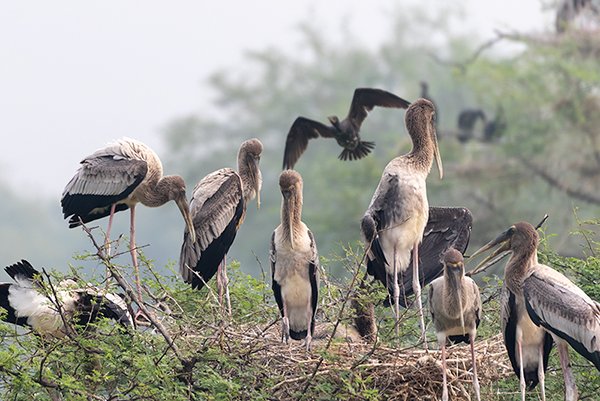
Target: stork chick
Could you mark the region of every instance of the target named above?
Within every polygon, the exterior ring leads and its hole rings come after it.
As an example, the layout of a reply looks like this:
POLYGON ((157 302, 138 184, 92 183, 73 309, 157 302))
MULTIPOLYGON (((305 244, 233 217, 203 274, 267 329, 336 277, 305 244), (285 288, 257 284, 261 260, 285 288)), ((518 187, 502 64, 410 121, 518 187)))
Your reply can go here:
POLYGON ((292 170, 285 170, 280 175, 279 184, 282 195, 281 218, 281 224, 274 230, 271 240, 270 254, 272 278, 272 287, 276 301, 282 316, 282 338, 287 342, 290 337, 296 340, 306 339, 306 347, 309 351, 314 330, 318 298, 319 274, 319 262, 316 244, 313 234, 301 220, 303 202, 302 198, 303 182, 300 174, 292 170))
POLYGON ((446 366, 446 341, 470 343, 473 371, 473 384, 477 400, 480 400, 480 390, 477 373, 474 349, 474 342, 481 317, 481 301, 478 286, 470 277, 465 277, 463 254, 452 248, 444 254, 442 261, 443 265, 443 276, 438 278, 431 282, 429 294, 429 299, 431 314, 442 356, 443 388, 442 401, 448 401, 448 396, 446 366))

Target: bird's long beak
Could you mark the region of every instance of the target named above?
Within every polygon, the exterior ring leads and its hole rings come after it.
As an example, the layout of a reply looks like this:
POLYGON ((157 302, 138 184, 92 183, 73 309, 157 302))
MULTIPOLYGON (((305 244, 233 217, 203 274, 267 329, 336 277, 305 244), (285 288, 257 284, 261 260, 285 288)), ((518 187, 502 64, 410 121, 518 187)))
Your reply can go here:
POLYGON ((193 243, 195 243, 196 239, 196 235, 194 226, 189 208, 189 204, 185 198, 179 198, 176 202, 179 209, 183 217, 187 227, 188 231, 193 243))
POLYGON ((473 253, 470 258, 472 258, 488 250, 500 245, 498 248, 476 266, 468 275, 471 276, 481 272, 485 270, 498 262, 511 252, 510 245, 510 236, 508 230, 507 230, 494 239, 473 253))
POLYGON ((442 161, 439 149, 437 138, 437 133, 435 132, 435 128, 433 128, 433 133, 434 151, 434 155, 439 174, 440 179, 444 178, 443 177, 443 168, 442 161))
POLYGON ((257 159, 253 162, 255 162, 255 168, 253 172, 254 178, 255 187, 257 202, 257 209, 260 209, 260 193, 262 185, 262 179, 259 167, 259 159, 257 159))

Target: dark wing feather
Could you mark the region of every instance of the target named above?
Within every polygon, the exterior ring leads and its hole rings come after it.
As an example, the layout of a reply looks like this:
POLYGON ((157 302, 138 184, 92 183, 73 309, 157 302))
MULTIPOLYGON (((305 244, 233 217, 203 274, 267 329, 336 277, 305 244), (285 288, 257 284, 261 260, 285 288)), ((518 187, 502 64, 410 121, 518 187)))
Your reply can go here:
MULTIPOLYGON (((435 279, 443 274, 442 256, 451 246, 464 254, 468 246, 472 225, 472 214, 467 208, 440 207, 430 207, 428 222, 425 228, 423 238, 419 248, 419 270, 421 287, 425 286, 435 279)), ((405 306, 406 298, 413 295, 412 276, 413 269, 407 269, 401 277, 400 294, 400 303, 405 306)))
POLYGON ((192 242, 186 228, 180 255, 180 271, 185 282, 191 283, 193 288, 200 288, 213 277, 233 242, 239 226, 243 221, 245 210, 245 204, 242 191, 242 183, 238 174, 231 169, 226 168, 213 172, 202 179, 195 188, 190 205, 190 211, 196 233, 196 241, 192 242))
POLYGON ((319 136, 327 138, 334 137, 336 132, 335 128, 326 125, 319 122, 302 117, 298 117, 292 125, 287 136, 284 152, 283 169, 292 169, 308 146, 308 141, 319 137, 319 136))
POLYGON ((5 268, 6 273, 14 280, 25 280, 34 281, 35 276, 39 276, 40 273, 26 260, 21 260, 21 261, 6 267, 5 268))
POLYGON ((318 253, 314 236, 310 230, 308 230, 308 234, 310 239, 310 245, 312 252, 313 257, 309 262, 309 278, 311 286, 311 306, 312 310, 311 331, 311 335, 315 334, 314 333, 315 323, 315 318, 317 310, 318 303, 319 287, 319 262, 318 253))
MULTIPOLYGON (((506 349, 514 372, 517 378, 520 378, 520 366, 517 358, 516 333, 518 321, 518 315, 515 295, 504 285, 501 294, 501 329, 503 336, 506 349)), ((528 370, 524 370, 525 381, 528 390, 534 389, 539 382, 537 365, 528 370)), ((546 372, 548 364, 549 356, 553 343, 553 339, 549 333, 544 333, 543 356, 544 372, 546 372)))
POLYGON ((93 323, 99 317, 103 317, 111 319, 125 326, 134 327, 134 323, 126 304, 118 295, 112 294, 101 295, 96 289, 88 288, 75 291, 79 296, 76 304, 77 316, 77 323, 80 325, 85 325, 89 323, 93 323))
MULTIPOLYGON (((113 156, 103 156, 82 160, 82 165, 63 191, 61 202, 64 218, 69 218, 69 228, 80 226, 79 218, 85 223, 110 215, 111 205, 127 198, 144 179, 148 170, 147 161, 113 156)), ((125 210, 129 207, 125 204, 118 204, 116 211, 125 210)))
POLYGON ((271 238, 270 253, 271 270, 272 282, 272 289, 274 293, 274 296, 282 317, 284 316, 283 311, 284 307, 280 284, 275 280, 275 276, 277 255, 277 251, 275 241, 275 231, 274 231, 271 238))
POLYGON ((392 108, 398 108, 407 109, 411 103, 391 93, 381 89, 365 88, 357 88, 354 93, 348 116, 356 127, 361 127, 360 126, 370 111, 376 106, 392 108))
POLYGON ((566 341, 581 355, 594 364, 600 372, 600 305, 591 299, 561 274, 544 266, 544 268, 533 273, 523 282, 523 289, 527 311, 533 322, 566 341), (563 282, 556 280, 559 275, 567 281, 563 282))
POLYGON ((6 310, 6 314, 2 314, 2 320, 9 323, 18 325, 23 326, 27 326, 27 317, 17 317, 16 311, 10 303, 9 300, 9 295, 10 289, 13 284, 7 283, 0 283, 0 307, 6 310))

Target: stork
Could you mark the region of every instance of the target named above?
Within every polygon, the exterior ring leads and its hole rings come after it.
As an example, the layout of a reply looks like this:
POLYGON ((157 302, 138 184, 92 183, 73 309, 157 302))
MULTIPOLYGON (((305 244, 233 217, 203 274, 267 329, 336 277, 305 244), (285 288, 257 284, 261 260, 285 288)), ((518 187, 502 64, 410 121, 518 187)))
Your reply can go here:
POLYGON ((435 158, 441 179, 443 171, 434 124, 435 108, 429 100, 419 99, 408 108, 405 117, 406 126, 414 146, 410 153, 395 158, 386 166, 367 210, 361 222, 361 229, 368 251, 368 260, 375 260, 379 266, 385 266, 387 288, 392 287, 394 312, 396 323, 396 333, 398 333, 400 291, 398 283, 398 276, 410 267, 411 255, 412 250, 413 288, 416 298, 420 321, 422 339, 427 349, 425 326, 421 298, 421 288, 419 280, 419 246, 428 220, 429 208, 426 190, 426 180, 435 158))
POLYGON ((477 375, 474 342, 481 317, 481 300, 478 286, 471 278, 464 275, 464 262, 463 255, 458 250, 451 248, 444 255, 442 260, 443 266, 443 277, 438 278, 431 282, 429 293, 429 300, 431 315, 442 356, 443 386, 442 401, 448 401, 446 354, 446 340, 469 343, 471 354, 473 370, 473 384, 477 400, 480 400, 480 388, 477 375))
POLYGON ((272 278, 272 287, 276 301, 282 316, 282 337, 287 342, 290 337, 296 340, 306 339, 306 347, 309 351, 314 330, 318 298, 319 272, 319 259, 315 239, 312 233, 301 219, 303 200, 302 196, 303 182, 300 174, 292 170, 284 170, 280 175, 279 184, 282 195, 281 218, 281 223, 274 231, 271 239, 270 254, 272 278))
POLYGON ((359 133, 362 124, 368 114, 375 106, 401 108, 406 109, 411 103, 385 90, 370 88, 357 88, 355 90, 348 115, 341 121, 336 115, 328 117, 330 126, 299 116, 292 125, 287 136, 284 154, 283 169, 292 169, 307 147, 310 139, 321 137, 326 138, 335 138, 339 146, 344 148, 339 156, 339 160, 356 160, 367 156, 375 146, 375 142, 362 141, 359 133))
POLYGON ((542 392, 542 399, 545 399, 544 380, 549 355, 553 340, 556 344, 565 382, 565 401, 577 400, 578 394, 568 355, 568 344, 600 370, 600 304, 592 299, 561 273, 539 262, 537 255, 539 237, 535 228, 527 222, 518 222, 474 253, 473 257, 497 246, 496 250, 479 264, 476 270, 488 267, 498 261, 507 254, 512 254, 505 267, 503 295, 501 301, 502 330, 506 348, 514 370, 520 381, 521 397, 524 401, 526 384, 532 389, 539 381, 542 392))
POLYGON ((104 291, 92 286, 82 286, 72 279, 65 279, 54 285, 54 293, 50 293, 38 271, 25 259, 15 264, 5 267, 5 271, 16 282, 12 283, 0 283, 0 306, 7 311, 2 320, 17 325, 30 327, 37 333, 43 336, 54 337, 64 337, 68 331, 64 323, 71 321, 80 325, 92 323, 99 317, 105 317, 113 319, 125 326, 134 327, 134 323, 126 303, 118 295, 104 291))
POLYGON ((220 302, 223 306, 222 298, 224 292, 230 314, 231 309, 227 285, 226 263, 225 258, 245 217, 247 204, 256 197, 258 207, 260 207, 260 192, 262 184, 262 177, 259 164, 263 146, 259 139, 254 138, 242 142, 238 152, 238 173, 230 168, 223 168, 206 175, 194 188, 190 204, 193 226, 191 230, 185 229, 179 262, 180 272, 185 282, 191 284, 193 288, 201 289, 218 271, 217 282, 220 302), (193 239, 196 232, 196 240, 193 239))
POLYGON ((162 163, 154 151, 142 142, 128 138, 122 138, 84 158, 79 169, 63 190, 61 202, 64 219, 69 218, 69 229, 94 220, 109 216, 105 242, 108 250, 113 217, 116 212, 130 209, 130 240, 129 247, 135 273, 135 277, 139 301, 143 301, 135 241, 135 208, 137 203, 152 207, 158 207, 172 200, 176 203, 191 234, 191 238, 196 239, 186 196, 186 188, 183 178, 177 175, 163 176, 162 163))
MULTIPOLYGON (((444 254, 452 247, 464 255, 469 243, 473 218, 469 209, 462 207, 433 207, 429 208, 428 219, 418 251, 419 259, 419 280, 421 288, 442 275, 444 270, 442 260, 444 254)), ((408 298, 414 294, 412 283, 413 279, 412 269, 407 269, 401 276, 399 280, 399 304, 406 308, 408 304, 408 298)), ((368 259, 367 264, 367 272, 384 285, 388 284, 388 279, 385 266, 376 259, 368 259)), ((393 303, 393 285, 388 286, 389 296, 384 303, 387 307, 393 303)), ((389 282, 393 283, 390 277, 389 282)))

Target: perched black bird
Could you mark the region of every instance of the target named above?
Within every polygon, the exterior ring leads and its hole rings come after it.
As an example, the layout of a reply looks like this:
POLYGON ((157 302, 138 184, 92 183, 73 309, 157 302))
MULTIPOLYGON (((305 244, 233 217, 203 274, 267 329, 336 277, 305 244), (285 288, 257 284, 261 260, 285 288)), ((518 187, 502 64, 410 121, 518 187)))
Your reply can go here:
POLYGON ((354 160, 362 158, 369 154, 375 146, 374 142, 361 141, 359 133, 361 125, 367 115, 375 106, 406 109, 411 103, 389 92, 380 89, 366 88, 357 88, 354 93, 348 116, 340 121, 337 116, 329 116, 330 126, 299 116, 293 123, 287 136, 284 154, 283 169, 292 169, 302 154, 307 149, 309 139, 321 137, 328 138, 335 138, 338 144, 345 149, 339 155, 340 160, 354 160))
POLYGON ((16 283, 0 283, 0 307, 7 311, 2 320, 6 322, 22 326, 29 326, 39 334, 56 337, 63 337, 66 333, 65 322, 63 318, 70 320, 74 323, 84 325, 92 322, 100 316, 113 319, 126 326, 135 326, 132 317, 127 305, 119 295, 107 292, 91 286, 83 286, 71 279, 65 279, 54 285, 55 293, 48 294, 49 290, 44 290, 44 284, 37 270, 25 259, 15 264, 6 267, 5 270, 16 283), (62 312, 62 317, 58 307, 62 312))
POLYGON ((476 124, 479 119, 483 120, 484 127, 486 124, 486 116, 483 110, 479 109, 466 109, 461 111, 458 117, 458 126, 459 132, 456 138, 462 143, 464 143, 474 138, 473 132, 476 124))
POLYGON ((504 113, 503 108, 500 107, 497 112, 493 120, 487 122, 484 129, 483 136, 483 142, 493 142, 498 140, 504 133, 507 127, 507 122, 504 113))

